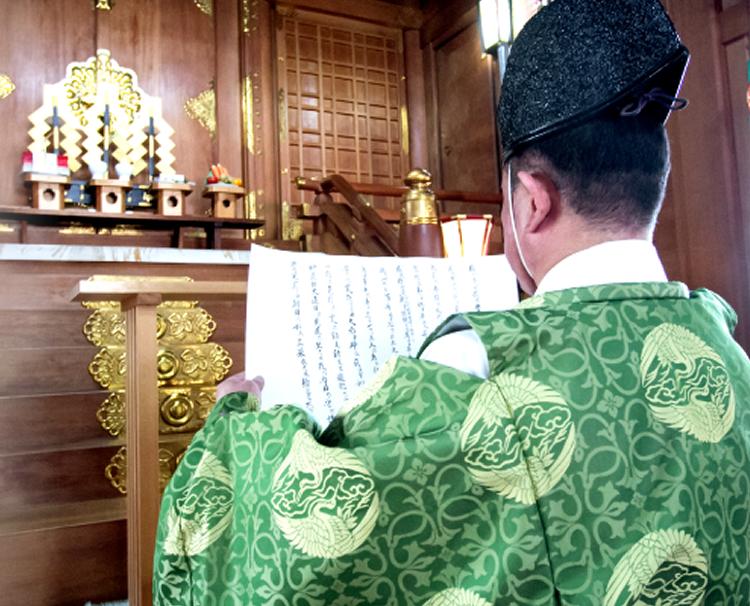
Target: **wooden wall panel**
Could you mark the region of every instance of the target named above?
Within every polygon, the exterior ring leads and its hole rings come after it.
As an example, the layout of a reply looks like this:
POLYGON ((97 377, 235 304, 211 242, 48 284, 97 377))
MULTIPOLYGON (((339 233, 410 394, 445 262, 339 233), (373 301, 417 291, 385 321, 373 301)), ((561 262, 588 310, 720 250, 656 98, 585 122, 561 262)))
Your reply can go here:
MULTIPOLYGON (((731 111, 732 137, 734 156, 737 171, 736 178, 741 217, 740 232, 744 237, 745 249, 744 267, 746 279, 750 280, 750 244, 748 240, 750 233, 750 110, 747 97, 748 77, 746 67, 748 60, 747 51, 750 46, 750 37, 746 28, 744 36, 724 44, 724 54, 722 62, 726 69, 729 100, 731 111)), ((750 15, 750 10, 746 13, 750 15)))
POLYGON ((80 606, 89 600, 96 603, 126 598, 126 528, 124 520, 93 525, 68 527, 42 531, 21 533, 0 537, 0 587, 3 603, 10 605, 80 606))
POLYGON ((85 391, 97 387, 86 370, 97 349, 92 347, 59 347, 61 348, 4 349, 5 363, 0 366, 0 396, 5 396, 18 394, 33 395, 48 393, 65 393, 85 391))
MULTIPOLYGON (((5 566, 0 578, 0 593, 4 596, 25 596, 24 603, 55 604, 81 604, 90 599, 101 600, 125 597, 124 500, 105 477, 104 469, 125 440, 111 438, 99 425, 94 415, 108 392, 99 389, 88 374, 86 367, 98 350, 82 336, 81 328, 89 312, 68 299, 75 283, 93 274, 184 276, 201 279, 246 281, 248 266, 31 262, 0 262, 0 281, 5 285, 0 301, 0 325, 9 326, 0 336, 6 363, 0 370, 0 564, 4 563, 5 549, 15 548, 13 567, 5 566), (78 577, 60 581, 63 571, 68 575, 71 561, 88 569, 78 577), (90 550, 85 556, 63 541, 74 541, 90 550), (8 570, 32 571, 7 576, 8 570), (37 587, 28 588, 33 573, 37 587)), ((206 308, 219 325, 212 340, 226 347, 234 361, 234 373, 244 368, 245 303, 207 303, 206 308)), ((164 438, 176 452, 183 449, 186 436, 164 438)))
MULTIPOLYGON (((743 229, 743 215, 738 182, 737 153, 734 142, 731 93, 726 71, 727 67, 716 4, 705 0, 672 1, 666 4, 676 26, 692 55, 682 93, 691 102, 687 108, 669 118, 668 129, 672 146, 672 169, 670 195, 665 204, 673 206, 675 215, 675 240, 680 261, 673 268, 681 273, 671 276, 684 281, 692 288, 707 287, 725 297, 739 313, 738 339, 746 348, 750 347, 750 310, 746 261, 747 236, 743 229)), ((732 65, 746 74, 746 65, 732 65)))
POLYGON ((20 175, 22 153, 30 142, 27 132, 30 127, 28 116, 43 103, 43 84, 57 81, 64 76, 66 65, 73 60, 81 60, 93 54, 95 48, 94 31, 95 15, 90 0, 41 0, 34 2, 3 2, 0 23, 0 72, 9 75, 17 88, 10 96, 0 100, 0 122, 3 126, 3 142, 0 148, 0 204, 26 205, 28 195, 20 175))
POLYGON ((77 503, 82 505, 87 501, 102 499, 119 499, 120 495, 110 484, 104 475, 104 470, 122 443, 93 449, 65 450, 50 452, 27 452, 22 454, 0 456, 0 509, 4 516, 14 510, 53 503, 61 505, 67 503, 77 503))
POLYGON ((88 342, 81 330, 89 311, 82 309, 61 310, 53 312, 44 312, 32 314, 25 309, 0 309, 0 347, 3 351, 16 348, 63 347, 78 347, 87 346, 88 342))
POLYGON ((51 451, 111 442, 116 443, 103 431, 96 418, 96 411, 108 394, 104 390, 96 389, 91 391, 60 394, 27 395, 23 396, 15 395, 0 397, 0 456, 47 450, 51 451))
MULTIPOLYGON (((494 60, 482 53, 476 3, 469 0, 452 0, 448 2, 426 2, 425 21, 420 33, 423 50, 429 167, 436 187, 455 190, 497 192, 501 190, 499 168, 500 160, 495 121, 495 106, 498 100, 499 78, 494 60)), ((502 231, 499 225, 499 205, 462 204, 449 202, 443 202, 441 212, 445 215, 460 213, 494 214, 498 225, 492 232, 489 245, 490 255, 502 252, 502 231)))
MULTIPOLYGON (((196 3, 183 0, 162 0, 155 2, 144 0, 129 0, 115 3, 112 11, 97 11, 97 46, 108 49, 120 65, 134 70, 138 75, 140 85, 147 93, 161 98, 164 118, 175 131, 173 138, 176 171, 197 182, 198 189, 187 198, 187 213, 202 214, 208 207, 208 201, 200 198, 200 189, 211 162, 221 161, 209 132, 185 112, 185 103, 211 86, 216 77, 215 32, 214 18, 200 10, 196 3)), ((239 154, 238 147, 234 153, 239 154)))
POLYGON ((499 191, 498 162, 494 115, 493 64, 491 58, 482 54, 479 30, 475 22, 470 25, 436 50, 437 93, 439 112, 439 144, 441 168, 441 187, 445 189, 476 191, 499 191))

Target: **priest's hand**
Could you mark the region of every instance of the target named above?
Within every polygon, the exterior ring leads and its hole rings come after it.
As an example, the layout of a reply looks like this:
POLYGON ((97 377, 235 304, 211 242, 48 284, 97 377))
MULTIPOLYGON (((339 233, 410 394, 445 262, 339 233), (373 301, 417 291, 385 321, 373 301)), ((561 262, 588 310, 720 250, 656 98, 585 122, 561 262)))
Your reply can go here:
POLYGON ((260 402, 261 394, 264 384, 264 379, 260 375, 250 380, 245 378, 245 372, 240 372, 219 383, 216 388, 216 399, 217 401, 226 395, 236 392, 245 392, 255 395, 260 402))

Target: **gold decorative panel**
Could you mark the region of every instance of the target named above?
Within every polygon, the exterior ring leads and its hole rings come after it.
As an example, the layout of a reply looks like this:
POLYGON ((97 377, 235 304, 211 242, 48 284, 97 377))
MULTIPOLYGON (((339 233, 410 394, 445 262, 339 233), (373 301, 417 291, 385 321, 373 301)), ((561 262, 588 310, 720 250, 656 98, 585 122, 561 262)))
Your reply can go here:
POLYGON ((127 466, 126 449, 123 445, 111 459, 109 464, 105 468, 105 477, 109 480, 113 487, 123 494, 127 494, 127 466))
POLYGON ((74 172, 85 166, 98 167, 102 162, 104 148, 112 150, 112 156, 117 162, 130 164, 133 177, 148 169, 147 157, 153 159, 159 175, 175 174, 172 136, 175 132, 163 117, 161 99, 149 95, 139 86, 137 76, 133 70, 120 66, 107 49, 98 49, 95 55, 82 62, 72 62, 66 67, 66 77, 54 84, 44 84, 42 105, 28 117, 32 125, 29 131, 31 142, 27 149, 33 152, 47 152, 51 141, 59 141, 60 149, 67 155, 70 168, 74 172), (55 114, 61 125, 53 126, 51 118, 55 114))
MULTIPOLYGON (((250 34, 250 25, 251 15, 250 4, 250 0, 242 0, 242 30, 244 34, 250 34)), ((252 17, 257 20, 257 13, 253 13, 252 17)), ((257 5, 257 0, 253 2, 254 9, 257 5)))
POLYGON ((125 408, 124 391, 111 393, 109 396, 99 407, 96 414, 97 419, 102 427, 106 431, 113 437, 118 437, 125 430, 125 408))
POLYGON ((187 100, 184 107, 187 114, 190 118, 198 121, 209 133, 214 138, 216 131, 216 98, 214 88, 210 88, 203 91, 195 97, 191 98, 187 100))
POLYGON ((246 145, 247 149, 250 154, 255 154, 254 127, 254 115, 253 117, 254 97, 252 79, 249 75, 243 79, 242 100, 243 127, 246 135, 246 145))
POLYGON ((0 99, 7 97, 15 90, 15 85, 8 74, 0 73, 0 99))
POLYGON ((204 13, 209 16, 213 15, 213 0, 194 0, 194 4, 204 13))
MULTIPOLYGON (((215 385, 227 375, 232 365, 231 357, 225 347, 208 341, 216 329, 216 323, 210 314, 194 301, 171 301, 160 304, 157 309, 157 335, 159 346, 156 360, 159 391, 159 426, 161 435, 190 434, 201 428, 215 403, 215 385)), ((125 430, 126 340, 125 321, 118 302, 88 302, 83 304, 91 313, 83 325, 83 334, 98 350, 87 368, 94 382, 110 392, 97 411, 96 416, 103 429, 113 437, 123 436, 125 430)), ((113 457, 104 474, 119 492, 125 492, 126 462, 124 448, 113 457)), ((178 458, 172 453, 169 464, 162 462, 162 472, 171 474, 178 458)), ((106 276, 95 276, 100 280, 112 279, 106 276)), ((180 281, 186 281, 190 278, 173 278, 180 281)))
MULTIPOLYGON (((105 476, 110 482, 114 488, 124 495, 127 494, 127 449, 123 446, 113 456, 105 469, 105 476)), ((168 448, 159 448, 159 482, 161 492, 165 489, 173 473, 183 456, 185 451, 183 447, 177 454, 168 448)))

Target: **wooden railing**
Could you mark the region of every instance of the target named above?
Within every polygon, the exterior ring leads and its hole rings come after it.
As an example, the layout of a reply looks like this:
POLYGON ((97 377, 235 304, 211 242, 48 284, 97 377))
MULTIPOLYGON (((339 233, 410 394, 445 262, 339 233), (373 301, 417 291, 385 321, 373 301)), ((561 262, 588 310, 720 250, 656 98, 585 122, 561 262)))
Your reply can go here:
POLYGON ((488 205, 488 213, 494 210, 497 215, 503 198, 501 193, 472 192, 430 189, 429 172, 417 170, 410 173, 406 180, 411 186, 398 186, 352 182, 340 175, 332 175, 317 181, 298 177, 293 181, 298 190, 314 192, 315 196, 312 203, 300 205, 295 208, 297 218, 312 221, 312 235, 316 242, 316 248, 328 253, 353 254, 368 256, 389 255, 410 255, 441 256, 437 220, 440 213, 440 201, 447 201, 488 205), (411 221, 406 215, 405 202, 400 211, 373 207, 363 196, 371 196, 397 198, 405 201, 410 194, 428 207, 430 197, 436 205, 435 221, 411 221), (334 200, 334 194, 340 194, 343 200, 334 200), (400 230, 395 229, 400 223, 400 230))

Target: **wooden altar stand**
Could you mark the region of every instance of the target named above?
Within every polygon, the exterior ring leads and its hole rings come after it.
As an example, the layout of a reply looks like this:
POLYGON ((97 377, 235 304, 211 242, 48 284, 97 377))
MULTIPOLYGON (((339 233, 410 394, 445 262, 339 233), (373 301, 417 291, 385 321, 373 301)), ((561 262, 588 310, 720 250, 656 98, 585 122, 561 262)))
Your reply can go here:
POLYGON ((151 606, 152 600, 153 558, 160 500, 158 451, 159 419, 157 376, 157 335, 156 308, 161 302, 169 300, 230 301, 246 300, 247 282, 177 282, 150 278, 141 280, 103 281, 81 280, 69 296, 74 301, 119 301, 126 320, 126 427, 128 462, 127 487, 127 535, 128 597, 130 606, 151 606))

